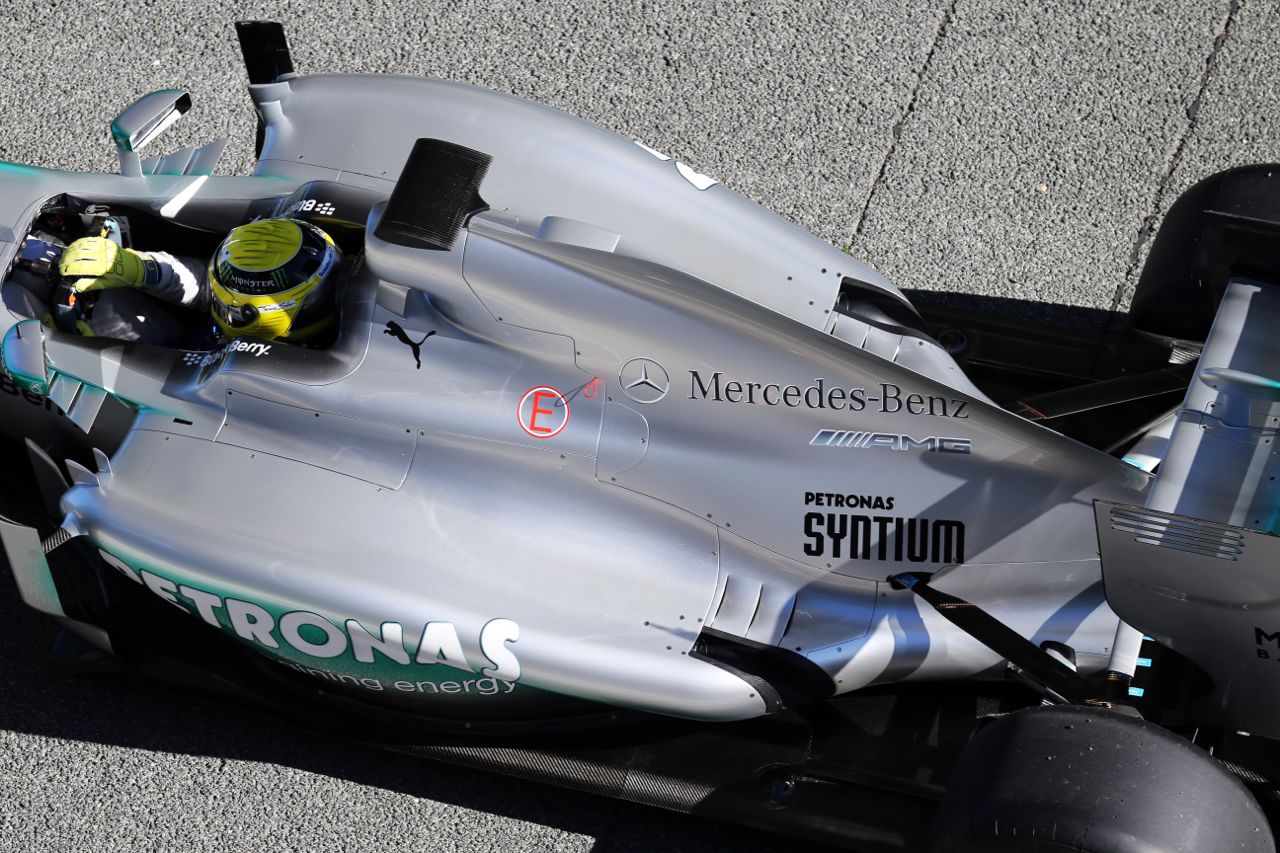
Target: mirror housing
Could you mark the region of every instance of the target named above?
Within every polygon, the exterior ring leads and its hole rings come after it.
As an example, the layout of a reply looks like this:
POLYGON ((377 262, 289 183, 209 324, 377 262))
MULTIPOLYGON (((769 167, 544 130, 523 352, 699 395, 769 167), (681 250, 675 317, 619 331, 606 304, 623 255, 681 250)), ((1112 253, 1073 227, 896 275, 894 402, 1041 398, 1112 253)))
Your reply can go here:
POLYGON ((152 141, 191 108, 191 95, 186 89, 166 89, 144 95, 119 114, 111 124, 111 133, 119 155, 121 174, 127 176, 142 176, 141 163, 137 151, 152 141))
POLYGON ((29 319, 20 321, 9 328, 0 342, 0 370, 9 374, 21 390, 43 395, 49 392, 49 379, 45 358, 43 331, 40 321, 29 319))

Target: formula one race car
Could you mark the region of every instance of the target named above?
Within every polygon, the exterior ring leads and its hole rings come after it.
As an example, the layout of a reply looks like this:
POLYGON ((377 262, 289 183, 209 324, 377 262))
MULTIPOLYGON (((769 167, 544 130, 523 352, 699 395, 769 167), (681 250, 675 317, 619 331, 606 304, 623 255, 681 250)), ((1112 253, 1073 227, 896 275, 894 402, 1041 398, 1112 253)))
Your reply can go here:
POLYGON ((677 161, 587 123, 498 92, 423 78, 295 74, 279 24, 237 25, 260 123, 253 176, 213 176, 222 142, 143 161, 137 152, 191 105, 181 89, 148 94, 113 122, 122 174, 76 174, 4 164, 0 173, 0 263, 5 268, 0 415, 7 464, 0 537, 23 600, 65 626, 58 657, 83 671, 139 675, 382 745, 868 849, 1271 850, 1280 731, 1276 438, 1280 431, 1280 185, 1268 166, 1209 178, 1171 209, 1126 321, 1077 331, 1039 329, 926 298, 918 310, 882 276, 677 161), (235 226, 282 215, 318 226, 340 246, 337 332, 319 346, 208 331, 209 314, 195 317, 187 346, 160 346, 90 334, 95 298, 58 275, 62 249, 90 233, 133 247, 207 258, 235 226))

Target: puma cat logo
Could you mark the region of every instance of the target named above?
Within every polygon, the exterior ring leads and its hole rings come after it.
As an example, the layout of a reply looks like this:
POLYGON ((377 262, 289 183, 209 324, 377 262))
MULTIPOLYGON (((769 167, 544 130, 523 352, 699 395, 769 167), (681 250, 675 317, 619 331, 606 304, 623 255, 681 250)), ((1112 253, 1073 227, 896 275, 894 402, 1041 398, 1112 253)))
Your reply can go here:
POLYGON ((417 369, 421 369, 421 360, 420 356, 422 343, 437 332, 433 330, 424 335, 422 339, 416 342, 411 340, 403 328, 394 321, 388 321, 383 333, 393 337, 410 348, 415 359, 417 369))

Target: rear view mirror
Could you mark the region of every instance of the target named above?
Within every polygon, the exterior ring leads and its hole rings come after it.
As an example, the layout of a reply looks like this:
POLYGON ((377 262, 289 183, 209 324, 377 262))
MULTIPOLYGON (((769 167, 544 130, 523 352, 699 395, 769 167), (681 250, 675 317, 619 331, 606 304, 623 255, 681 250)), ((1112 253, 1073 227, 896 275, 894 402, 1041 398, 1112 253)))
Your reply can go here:
POLYGON ((190 93, 184 89, 168 89, 150 93, 140 98, 118 115, 111 124, 111 133, 119 154, 121 175, 139 177, 142 173, 138 151, 157 137, 192 107, 190 93))

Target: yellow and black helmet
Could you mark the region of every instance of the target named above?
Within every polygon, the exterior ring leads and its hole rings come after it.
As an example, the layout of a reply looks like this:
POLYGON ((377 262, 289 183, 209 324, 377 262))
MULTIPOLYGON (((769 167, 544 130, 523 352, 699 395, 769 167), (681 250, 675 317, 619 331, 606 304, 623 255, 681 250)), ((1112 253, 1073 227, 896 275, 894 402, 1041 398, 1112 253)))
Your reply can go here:
POLYGON ((242 225, 231 231, 209 262, 208 278, 211 292, 211 310, 214 321, 231 338, 245 335, 290 341, 302 340, 328 328, 336 319, 331 273, 341 259, 340 251, 325 231, 303 221, 273 217, 242 225))

